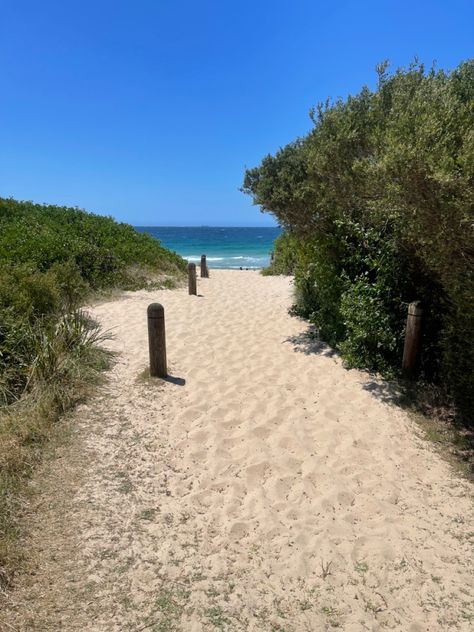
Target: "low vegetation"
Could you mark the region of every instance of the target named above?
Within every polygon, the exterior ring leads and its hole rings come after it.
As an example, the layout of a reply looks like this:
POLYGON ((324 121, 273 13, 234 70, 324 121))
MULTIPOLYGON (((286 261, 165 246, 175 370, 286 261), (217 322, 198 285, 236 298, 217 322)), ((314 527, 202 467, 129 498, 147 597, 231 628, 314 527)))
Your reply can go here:
POLYGON ((378 70, 378 87, 374 90, 364 87, 358 95, 319 105, 311 114, 315 126, 308 135, 265 157, 260 166, 246 171, 243 188, 265 212, 271 212, 287 232, 277 242, 273 263, 267 273, 295 272, 296 299, 295 312, 313 321, 324 339, 339 350, 347 365, 377 371, 390 378, 399 376, 408 303, 422 300, 425 315, 418 384, 431 384, 444 393, 444 402, 454 403, 457 410, 471 426, 474 407, 474 213, 474 59, 449 72, 426 69, 418 63, 390 74, 385 63, 378 70))
POLYGON ((265 276, 278 275, 290 275, 294 273, 298 259, 297 255, 299 242, 290 232, 283 232, 275 241, 270 266, 262 270, 262 274, 265 276))
POLYGON ((110 356, 100 345, 106 336, 80 307, 93 294, 112 289, 134 289, 174 284, 184 273, 185 263, 179 256, 163 248, 158 241, 147 235, 139 234, 130 226, 76 209, 40 205, 0 198, 0 585, 10 580, 20 558, 16 543, 17 527, 16 522, 23 483, 31 472, 60 415, 85 396, 109 362, 110 356))

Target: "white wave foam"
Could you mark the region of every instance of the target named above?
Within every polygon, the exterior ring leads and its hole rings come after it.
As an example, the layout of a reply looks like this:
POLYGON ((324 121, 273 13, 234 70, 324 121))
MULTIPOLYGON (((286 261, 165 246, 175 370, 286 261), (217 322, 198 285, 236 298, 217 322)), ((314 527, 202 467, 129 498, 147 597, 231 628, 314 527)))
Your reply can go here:
MULTIPOLYGON (((201 256, 196 256, 193 255, 189 256, 184 256, 185 259, 192 262, 196 262, 201 260, 201 256)), ((226 259, 223 257, 206 257, 206 261, 222 261, 226 259)))
MULTIPOLYGON (((211 256, 205 257, 208 263, 210 268, 225 269, 238 269, 242 268, 251 270, 260 269, 268 265, 270 261, 270 256, 267 254, 262 254, 260 255, 249 255, 211 256)), ((191 262, 199 263, 201 259, 201 256, 193 255, 185 256, 183 257, 191 262)))

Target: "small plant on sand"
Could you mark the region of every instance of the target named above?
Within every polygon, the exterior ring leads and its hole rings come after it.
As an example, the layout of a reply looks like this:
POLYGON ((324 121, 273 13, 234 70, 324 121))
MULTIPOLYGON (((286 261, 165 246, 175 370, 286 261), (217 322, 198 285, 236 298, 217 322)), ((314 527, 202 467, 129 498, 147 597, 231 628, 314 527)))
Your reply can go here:
POLYGON ((327 617, 327 621, 330 627, 334 628, 338 628, 342 626, 340 619, 339 619, 341 614, 339 610, 331 606, 323 606, 320 611, 327 617))
POLYGON ((212 606, 205 611, 205 614, 210 623, 216 628, 222 630, 228 629, 228 625, 231 623, 230 619, 226 616, 224 612, 220 606, 212 606))
POLYGON ((332 561, 327 562, 321 561, 322 577, 322 579, 326 579, 331 573, 331 571, 332 561))
POLYGON ((143 510, 142 510, 139 515, 139 519, 146 521, 153 521, 155 518, 157 510, 154 508, 148 508, 143 510))
POLYGON ((369 568, 368 564, 362 561, 357 561, 354 567, 354 569, 355 571, 361 574, 363 574, 367 572, 369 568))
POLYGON ((143 624, 134 629, 138 632, 150 631, 155 632, 176 632, 179 628, 180 621, 188 603, 190 595, 189 591, 183 588, 176 589, 176 590, 163 588, 153 604, 153 610, 146 618, 143 624))

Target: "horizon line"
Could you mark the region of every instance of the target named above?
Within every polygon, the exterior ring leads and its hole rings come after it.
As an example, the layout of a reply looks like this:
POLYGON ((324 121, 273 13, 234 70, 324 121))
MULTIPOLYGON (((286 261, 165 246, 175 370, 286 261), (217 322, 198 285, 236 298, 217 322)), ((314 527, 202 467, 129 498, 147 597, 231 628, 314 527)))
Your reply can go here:
POLYGON ((165 225, 158 225, 138 224, 134 224, 131 226, 142 228, 258 228, 281 228, 280 225, 269 226, 241 225, 212 225, 208 224, 196 225, 173 225, 169 224, 165 225))

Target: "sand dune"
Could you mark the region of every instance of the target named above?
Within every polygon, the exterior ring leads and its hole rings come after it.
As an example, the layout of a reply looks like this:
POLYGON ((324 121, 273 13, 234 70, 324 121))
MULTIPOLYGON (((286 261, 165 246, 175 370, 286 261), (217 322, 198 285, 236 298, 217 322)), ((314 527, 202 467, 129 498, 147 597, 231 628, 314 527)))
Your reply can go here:
POLYGON ((45 549, 36 579, 23 589, 29 601, 28 615, 16 619, 27 629, 112 631, 167 630, 231 630, 306 631, 334 629, 426 631, 470 628, 473 619, 472 544, 472 507, 468 483, 458 480, 429 444, 420 439, 406 413, 387 402, 387 387, 360 371, 347 371, 330 349, 307 336, 308 325, 288 314, 292 290, 289 278, 260 276, 256 271, 211 271, 211 279, 198 280, 200 297, 188 297, 186 290, 133 293, 93 308, 94 315, 116 335, 110 346, 120 353, 109 382, 94 399, 74 413, 82 449, 64 472, 64 464, 56 465, 46 477, 63 476, 71 500, 51 509, 57 521, 38 518, 35 530, 47 528, 49 538, 58 544, 54 554, 45 549), (170 382, 150 381, 141 376, 147 365, 146 306, 156 300, 165 306, 170 382))

